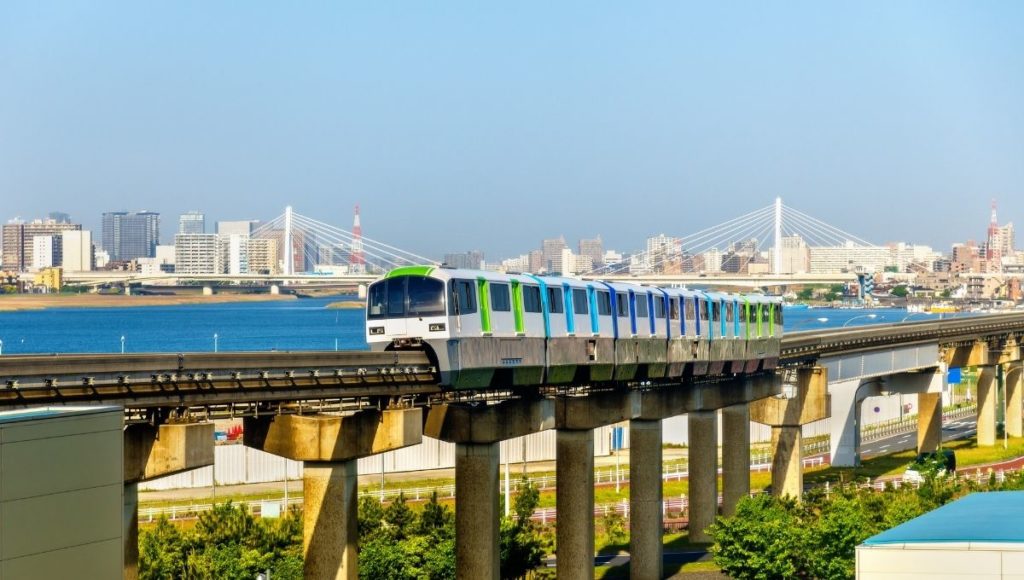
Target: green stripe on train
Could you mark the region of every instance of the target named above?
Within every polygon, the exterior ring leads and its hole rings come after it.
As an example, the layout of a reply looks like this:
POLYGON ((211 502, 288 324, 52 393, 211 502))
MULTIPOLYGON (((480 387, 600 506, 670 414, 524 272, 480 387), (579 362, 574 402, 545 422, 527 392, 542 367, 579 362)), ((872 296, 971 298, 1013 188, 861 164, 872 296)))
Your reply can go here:
POLYGON ((387 273, 385 278, 390 278, 404 276, 418 276, 425 277, 430 275, 435 270, 435 266, 408 266, 396 268, 387 273))

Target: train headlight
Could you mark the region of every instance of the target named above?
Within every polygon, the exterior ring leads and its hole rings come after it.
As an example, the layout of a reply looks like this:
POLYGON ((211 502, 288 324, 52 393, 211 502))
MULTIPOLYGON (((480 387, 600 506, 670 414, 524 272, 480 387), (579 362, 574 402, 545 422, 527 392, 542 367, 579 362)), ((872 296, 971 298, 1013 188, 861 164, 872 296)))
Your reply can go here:
POLYGON ((369 334, 372 335, 383 335, 385 332, 385 328, 382 326, 378 326, 374 327, 369 327, 369 334))
POLYGON ((433 323, 428 326, 429 331, 434 332, 438 332, 445 331, 446 327, 445 323, 433 323))

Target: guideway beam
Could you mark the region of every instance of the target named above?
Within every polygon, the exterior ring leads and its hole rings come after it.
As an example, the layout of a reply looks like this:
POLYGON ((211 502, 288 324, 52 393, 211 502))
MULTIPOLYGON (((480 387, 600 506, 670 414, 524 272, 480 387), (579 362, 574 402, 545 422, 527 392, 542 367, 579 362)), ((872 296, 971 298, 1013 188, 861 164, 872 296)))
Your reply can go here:
POLYGON ((243 441, 246 445, 296 461, 303 461, 303 522, 304 579, 358 579, 357 549, 358 545, 357 506, 358 477, 357 462, 359 458, 418 444, 422 441, 423 409, 395 409, 386 411, 366 410, 350 415, 287 415, 245 418, 243 441))
POLYGON ((499 524, 499 441, 555 428, 555 401, 545 398, 510 400, 491 405, 478 405, 455 403, 432 406, 425 417, 424 432, 428 436, 455 444, 456 502, 456 573, 458 578, 477 580, 496 579, 500 577, 499 524))
POLYGON ((155 426, 148 424, 130 424, 124 430, 123 460, 124 480, 123 512, 124 576, 127 580, 138 578, 138 483, 145 481, 194 469, 214 465, 214 423, 177 423, 155 426))
POLYGON ((803 491, 802 440, 802 425, 829 417, 828 373, 825 367, 799 368, 796 372, 794 391, 787 396, 761 399, 750 406, 750 417, 752 421, 772 426, 772 491, 777 496, 789 496, 799 499, 803 491))

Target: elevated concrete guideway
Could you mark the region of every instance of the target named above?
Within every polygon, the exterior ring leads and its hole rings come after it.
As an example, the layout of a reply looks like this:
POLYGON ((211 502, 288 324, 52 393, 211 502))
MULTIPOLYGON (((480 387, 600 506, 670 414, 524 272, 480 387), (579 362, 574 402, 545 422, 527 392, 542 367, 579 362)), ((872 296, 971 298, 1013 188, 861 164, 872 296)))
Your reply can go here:
MULTIPOLYGON (((496 578, 498 574, 498 448, 502 440, 550 429, 557 430, 558 546, 559 578, 591 577, 593 556, 593 428, 629 420, 636 463, 647 468, 634 473, 630 490, 632 578, 661 576, 661 476, 661 420, 681 414, 690 414, 690 540, 707 543, 706 529, 718 514, 718 411, 722 411, 723 510, 728 514, 749 488, 749 420, 776 426, 777 493, 800 494, 799 425, 827 414, 845 418, 835 443, 855 461, 860 446, 856 436, 858 397, 865 392, 916 392, 937 413, 934 389, 947 365, 978 365, 983 379, 979 385, 979 435, 994 431, 995 394, 1004 375, 1015 385, 1021 381, 1019 340, 1024 333, 1024 312, 1002 315, 791 334, 784 337, 780 370, 658 383, 630 383, 449 393, 437 385, 437 372, 421 352, 301 352, 108 355, 48 355, 0 357, 0 408, 77 403, 115 403, 126 407, 126 446, 140 451, 125 460, 125 538, 135 529, 133 500, 136 481, 208 463, 213 454, 208 417, 223 413, 246 417, 245 444, 306 463, 304 546, 307 578, 358 578, 355 524, 356 459, 417 443, 424 435, 456 443, 456 547, 459 578, 496 578), (166 422, 177 416, 184 426, 166 422)), ((922 413, 920 448, 937 444, 941 419, 922 413)), ((126 577, 133 576, 135 559, 131 539, 125 547, 126 577)), ((1020 406, 1021 389, 1015 387, 1007 399, 1020 406)))

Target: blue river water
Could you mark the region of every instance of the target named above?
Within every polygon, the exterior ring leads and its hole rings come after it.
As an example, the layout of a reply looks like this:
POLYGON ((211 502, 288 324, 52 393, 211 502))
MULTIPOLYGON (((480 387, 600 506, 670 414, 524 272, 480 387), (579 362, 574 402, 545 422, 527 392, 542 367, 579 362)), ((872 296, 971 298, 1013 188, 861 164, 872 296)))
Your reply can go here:
MULTIPOLYGON (((328 309, 327 305, 338 300, 338 296, 282 301, 115 308, 64 308, 0 313, 0 337, 3 355, 38 353, 118 353, 121 349, 123 335, 125 353, 213 351, 215 347, 223 351, 314 350, 352 350, 365 349, 363 309, 328 309)), ((819 309, 785 308, 786 331, 798 331, 868 324, 899 322, 908 317, 907 311, 890 309, 819 309)), ((935 315, 911 314, 908 321, 936 319, 935 315)))

